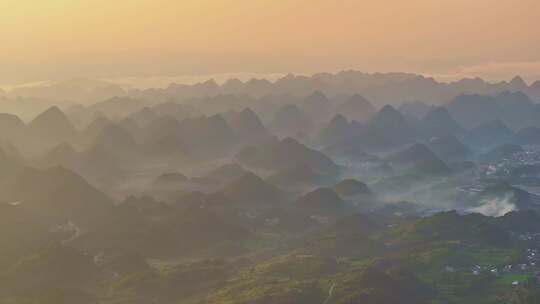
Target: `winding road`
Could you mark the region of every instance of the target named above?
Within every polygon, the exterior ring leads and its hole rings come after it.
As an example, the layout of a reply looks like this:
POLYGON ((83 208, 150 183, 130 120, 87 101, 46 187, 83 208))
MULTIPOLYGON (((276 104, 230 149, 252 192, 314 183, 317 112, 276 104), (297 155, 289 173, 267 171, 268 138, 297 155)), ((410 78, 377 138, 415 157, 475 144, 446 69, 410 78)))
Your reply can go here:
POLYGON ((328 304, 330 301, 333 295, 333 294, 336 284, 334 284, 336 283, 332 284, 328 292, 328 296, 323 303, 324 304, 328 304))
POLYGON ((80 237, 81 233, 81 229, 74 222, 70 221, 66 224, 66 225, 61 228, 63 229, 70 230, 74 231, 73 235, 66 239, 60 242, 64 245, 80 237))

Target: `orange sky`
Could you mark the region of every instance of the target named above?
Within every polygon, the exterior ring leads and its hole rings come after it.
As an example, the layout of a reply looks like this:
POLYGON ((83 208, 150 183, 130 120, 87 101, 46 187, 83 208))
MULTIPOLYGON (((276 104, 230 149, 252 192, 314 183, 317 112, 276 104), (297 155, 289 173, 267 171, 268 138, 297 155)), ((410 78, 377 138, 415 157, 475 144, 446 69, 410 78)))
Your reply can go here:
POLYGON ((444 74, 474 71, 499 77, 496 70, 502 65, 509 74, 515 65, 516 73, 540 76, 540 10, 539 0, 260 0, 0 0, 0 84, 72 77, 106 77, 207 74, 234 72, 271 73, 333 71, 350 68, 371 71, 409 71, 444 74))

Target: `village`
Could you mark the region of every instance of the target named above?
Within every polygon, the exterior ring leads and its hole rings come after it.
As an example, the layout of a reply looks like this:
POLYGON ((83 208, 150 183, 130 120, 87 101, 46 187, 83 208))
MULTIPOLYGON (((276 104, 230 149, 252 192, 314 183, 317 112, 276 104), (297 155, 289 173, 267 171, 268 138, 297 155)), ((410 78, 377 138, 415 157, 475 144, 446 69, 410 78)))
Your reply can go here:
POLYGON ((528 283, 532 280, 535 282, 540 283, 540 233, 524 233, 526 234, 517 235, 517 239, 529 243, 531 248, 527 248, 524 253, 522 258, 517 262, 512 264, 483 266, 479 265, 474 265, 472 268, 468 267, 459 267, 448 265, 445 267, 445 271, 454 273, 455 272, 468 272, 475 276, 487 275, 495 277, 503 284, 509 284, 515 287, 528 283))

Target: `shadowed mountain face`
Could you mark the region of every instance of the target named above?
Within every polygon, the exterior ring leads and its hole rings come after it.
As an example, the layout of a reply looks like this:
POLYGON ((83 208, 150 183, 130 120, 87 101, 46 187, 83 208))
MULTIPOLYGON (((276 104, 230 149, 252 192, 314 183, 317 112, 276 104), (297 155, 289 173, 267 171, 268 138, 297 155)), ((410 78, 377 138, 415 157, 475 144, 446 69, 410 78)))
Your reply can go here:
POLYGON ((82 132, 82 136, 85 141, 93 142, 95 139, 105 127, 112 123, 109 119, 103 116, 101 116, 91 121, 82 132))
POLYGON ((492 120, 499 117, 500 111, 499 105, 493 101, 493 97, 489 96, 475 95, 461 95, 456 98, 446 106, 450 115, 456 119, 458 123, 466 128, 472 128, 492 120))
POLYGON ((25 134, 26 126, 22 120, 17 116, 12 114, 4 113, 0 113, 0 135, 3 139, 17 142, 21 140, 25 134))
POLYGON ((220 191, 224 196, 235 202, 239 203, 256 204, 261 203, 276 204, 280 202, 283 197, 279 189, 264 181, 263 179, 252 173, 247 173, 228 184, 220 191))
POLYGON ((531 100, 529 96, 521 92, 511 92, 505 91, 495 97, 495 101, 500 107, 501 112, 502 112, 500 116, 505 123, 515 129, 520 128, 524 126, 528 123, 526 120, 530 119, 532 111, 534 110, 534 104, 531 100))
POLYGON ((157 184, 166 184, 164 185, 171 184, 178 184, 186 182, 189 180, 186 176, 180 173, 176 172, 172 173, 166 173, 161 175, 157 178, 156 179, 154 183, 157 184))
POLYGON ((230 122, 231 127, 240 139, 248 144, 252 144, 263 143, 266 141, 270 140, 271 136, 270 134, 263 125, 258 116, 249 108, 246 108, 233 117, 230 122))
POLYGON ((52 167, 52 168, 41 171, 35 169, 27 168, 11 179, 2 191, 6 200, 19 202, 24 206, 36 212, 46 215, 57 216, 61 219, 68 220, 78 218, 83 218, 95 216, 107 211, 111 204, 111 200, 105 195, 87 183, 83 178, 71 171, 60 167, 52 167))
POLYGON ((36 117, 28 125, 28 129, 34 137, 39 139, 57 143, 60 142, 73 140, 77 133, 77 131, 66 115, 57 107, 52 107, 47 110, 36 117))
POLYGON ((531 121, 536 119, 537 115, 534 110, 535 105, 527 95, 521 92, 513 92, 505 91, 495 96, 475 95, 466 95, 458 96, 446 106, 449 112, 459 123, 467 128, 472 128, 498 118, 515 130, 531 124, 531 121))
POLYGON ((137 143, 126 130, 119 126, 114 124, 109 124, 102 129, 98 134, 95 139, 93 145, 96 146, 102 146, 113 151, 124 152, 132 152, 136 149, 137 143))
POLYGON ((267 181, 284 189, 298 189, 307 188, 322 184, 329 179, 312 169, 309 165, 303 164, 298 165, 290 168, 286 168, 275 173, 268 177, 267 181))
POLYGON ((423 118, 421 122, 421 128, 425 133, 428 138, 435 137, 443 136, 462 133, 463 130, 458 124, 450 115, 446 109, 442 107, 437 107, 426 114, 423 118))
POLYGON ((359 134, 342 140, 334 145, 331 150, 349 150, 353 147, 358 150, 362 150, 368 152, 376 152, 393 150, 413 141, 420 134, 415 134, 414 128, 409 123, 401 113, 391 106, 387 105, 380 110, 368 123, 359 134))
POLYGON ((3 169, 0 173, 0 182, 1 182, 7 179, 9 180, 11 177, 19 173, 22 169, 23 164, 21 163, 19 159, 15 158, 11 155, 2 147, 0 147, 0 167, 3 169))
POLYGON ((397 145, 408 142, 415 136, 411 127, 401 113, 391 106, 386 105, 370 121, 368 125, 368 131, 371 136, 376 136, 380 137, 385 141, 393 145, 397 145))
POLYGON ((232 148, 237 143, 238 139, 233 130, 221 115, 215 115, 208 117, 203 117, 191 119, 187 119, 181 122, 180 126, 181 138, 185 140, 186 144, 194 155, 199 155, 204 157, 209 156, 222 154, 232 148))
POLYGON ((324 126, 321 130, 318 135, 317 141, 323 146, 331 146, 338 143, 346 140, 357 135, 361 134, 363 127, 360 123, 356 122, 349 122, 345 117, 340 114, 338 114, 333 117, 331 121, 324 126))
POLYGON ((536 127, 529 127, 521 129, 517 132, 516 133, 513 139, 513 142, 524 145, 536 145, 540 144, 540 128, 536 127))
POLYGON ((350 120, 355 120, 361 122, 365 122, 369 121, 377 111, 375 107, 366 99, 362 96, 357 94, 352 96, 346 101, 341 104, 337 106, 336 112, 342 115, 350 120))
POLYGON ((45 290, 48 288, 59 286, 81 286, 89 280, 98 275, 99 271, 93 262, 91 257, 71 248, 56 243, 43 248, 38 254, 21 260, 12 270, 14 274, 13 279, 10 283, 17 289, 24 293, 35 292, 37 288, 45 290))
POLYGON ((209 172, 207 176, 211 178, 223 181, 231 181, 238 178, 242 176, 247 172, 243 167, 238 164, 234 163, 230 163, 221 166, 209 172))
POLYGON ((306 97, 301 103, 301 107, 306 113, 311 120, 318 124, 319 123, 327 121, 332 115, 333 111, 333 107, 329 100, 323 93, 317 91, 312 94, 306 97))
POLYGON ((418 101, 404 103, 399 106, 398 110, 405 115, 411 117, 415 117, 416 119, 420 119, 424 117, 435 108, 433 106, 425 103, 417 100, 418 101))
POLYGON ((344 202, 341 199, 335 191, 330 188, 318 188, 298 198, 294 204, 297 208, 304 209, 308 212, 312 212, 316 214, 323 215, 331 215, 337 212, 341 212, 345 206, 344 202))
POLYGON ((333 188, 336 193, 342 197, 348 197, 369 196, 374 195, 367 185, 363 183, 353 179, 346 179, 336 184, 333 188))
POLYGON ((428 143, 429 149, 433 151, 438 157, 447 162, 464 161, 474 153, 466 146, 456 137, 453 135, 449 135, 431 139, 428 143))
POLYGON ((298 134, 310 134, 313 130, 314 124, 310 117, 303 111, 295 105, 285 105, 278 110, 274 116, 274 118, 270 125, 270 128, 274 134, 284 137, 285 136, 295 136, 298 134))
POLYGON ((234 223, 223 219, 211 211, 199 208, 189 208, 188 210, 174 214, 166 220, 151 228, 147 235, 144 238, 142 250, 147 251, 156 255, 167 255, 191 252, 205 249, 214 246, 220 242, 235 241, 249 238, 249 231, 234 223))
POLYGON ((273 170, 295 166, 296 164, 303 163, 320 172, 331 174, 337 174, 339 170, 338 166, 329 158, 323 154, 315 150, 311 149, 291 138, 286 138, 280 141, 275 141, 264 145, 248 147, 241 151, 236 156, 237 160, 249 166, 263 168, 273 170))
POLYGON ((490 121, 482 124, 469 131, 465 138, 465 142, 480 148, 484 147, 488 147, 488 148, 511 141, 514 134, 514 132, 505 125, 502 121, 497 119, 497 120, 490 121))
POLYGON ((153 110, 147 107, 144 107, 144 108, 131 115, 130 114, 130 118, 140 125, 143 126, 151 122, 160 116, 153 110))
POLYGON ((41 165, 45 167, 54 166, 63 166, 69 168, 73 166, 77 163, 79 157, 78 152, 74 149, 72 145, 68 143, 62 143, 47 151, 44 155, 39 161, 41 165))
POLYGON ((416 173, 431 174, 448 174, 450 170, 445 163, 423 144, 415 144, 386 158, 392 167, 416 173))

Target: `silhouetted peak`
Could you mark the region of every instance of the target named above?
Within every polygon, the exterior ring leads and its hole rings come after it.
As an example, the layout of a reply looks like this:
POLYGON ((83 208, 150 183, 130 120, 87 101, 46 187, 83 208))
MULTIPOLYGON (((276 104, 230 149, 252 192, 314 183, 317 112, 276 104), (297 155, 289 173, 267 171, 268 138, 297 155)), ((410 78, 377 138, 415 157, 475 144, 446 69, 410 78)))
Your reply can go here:
POLYGON ((309 209, 322 210, 330 210, 343 207, 344 203, 342 199, 339 196, 333 189, 325 187, 321 187, 305 194, 297 199, 295 204, 298 207, 309 209))
POLYGON ((24 126, 24 122, 16 115, 8 113, 0 113, 0 125, 5 126, 9 125, 12 126, 24 126))
POLYGON ((323 146, 330 145, 351 136, 354 132, 351 125, 348 121, 344 116, 340 114, 336 114, 325 126, 319 133, 319 140, 323 146))
POLYGON ((390 105, 386 105, 378 112, 382 115, 396 115, 400 112, 392 106, 390 105))
POLYGON ((252 184, 263 184, 265 183, 263 179, 254 173, 248 171, 239 178, 237 180, 238 183, 244 183, 244 182, 252 184))
POLYGON ((259 118, 256 113, 249 108, 244 108, 240 113, 232 115, 233 117, 230 121, 230 125, 235 131, 238 136, 249 143, 262 143, 268 140, 269 134, 259 118))
POLYGON ((329 124, 330 125, 339 126, 346 125, 348 124, 348 120, 342 115, 340 114, 336 114, 332 119, 329 124))
POLYGON ((86 128, 85 130, 85 134, 91 138, 89 139, 93 139, 100 131, 107 126, 112 123, 108 118, 104 116, 100 116, 93 120, 91 122, 86 128))
POLYGON ((111 120, 105 116, 99 116, 92 120, 88 127, 91 128, 98 126, 104 126, 112 122, 111 121, 111 120))
POLYGON ((521 76, 517 75, 518 76, 513 77, 511 81, 510 80, 510 85, 515 88, 526 88, 527 86, 527 85, 524 80, 523 80, 521 76))
POLYGON ((226 89, 237 90, 241 88, 244 84, 242 81, 236 78, 230 78, 224 83, 223 83, 222 87, 226 89))
POLYGON ((448 145, 462 145, 462 144, 456 136, 452 135, 446 135, 444 136, 439 137, 431 139, 430 139, 429 143, 432 144, 437 145, 441 144, 448 145))
POLYGON ((385 105, 379 112, 378 111, 369 123, 374 124, 380 127, 395 126, 405 124, 405 119, 401 113, 391 105, 385 105))
MULTIPOLYGON (((169 115, 162 115, 149 122, 145 129, 147 136, 152 137, 158 137, 171 135, 176 133, 180 128, 180 122, 175 118, 169 115)), ((134 130, 138 129, 138 125, 136 121, 132 120, 129 122, 124 122, 123 126, 125 126, 126 130, 134 130)))
POLYGON ((501 99, 531 99, 526 94, 520 91, 515 92, 506 90, 498 94, 497 97, 501 99))
POLYGON ((157 118, 158 114, 153 110, 148 107, 145 107, 131 115, 132 118, 142 123, 147 123, 157 118))
POLYGON ((364 122, 368 121, 377 111, 377 110, 369 101, 359 94, 355 94, 348 99, 344 102, 338 105, 336 111, 351 120, 358 120, 364 122))
POLYGON ((66 115, 57 107, 53 106, 37 116, 28 125, 34 134, 48 140, 59 141, 69 140, 73 139, 76 133, 76 129, 66 115))
POLYGON ((437 156, 425 145, 420 143, 416 143, 405 149, 388 156, 390 157, 386 158, 392 162, 403 163, 408 163, 429 160, 437 159, 437 156))
POLYGON ((373 106, 366 98, 359 94, 355 94, 351 96, 347 101, 348 102, 357 104, 361 104, 373 106))
POLYGON ((250 80, 245 83, 249 86, 264 86, 271 85, 271 83, 269 80, 262 78, 263 79, 251 78, 250 80))
POLYGON ((316 183, 322 180, 322 176, 317 172, 310 166, 308 164, 302 163, 289 168, 286 168, 268 177, 268 181, 280 185, 287 187, 292 185, 296 183, 316 183))
POLYGON ((533 107, 533 103, 529 96, 521 91, 505 91, 498 94, 495 98, 499 105, 503 106, 507 106, 509 110, 515 109, 517 107, 525 107, 526 111, 533 107))
POLYGON ((209 125, 218 127, 227 126, 228 126, 227 122, 221 114, 216 114, 207 118, 209 125))
POLYGON ((71 124, 71 123, 66 115, 56 106, 51 107, 40 114, 30 122, 29 126, 37 126, 43 124, 58 124, 60 123, 71 124))
POLYGON ((229 180, 238 178, 242 176, 247 172, 243 167, 238 164, 234 163, 229 163, 224 165, 223 165, 211 171, 208 175, 208 177, 213 178, 215 178, 221 180, 229 180))
POLYGON ((312 131, 312 123, 311 119, 305 111, 294 104, 287 104, 280 107, 274 115, 274 119, 270 127, 273 128, 274 132, 281 133, 281 135, 289 136, 299 132, 308 133, 312 131))
POLYGON ((101 144, 105 146, 114 147, 131 147, 136 145, 136 142, 130 134, 125 129, 114 123, 110 123, 101 130, 98 135, 95 141, 96 144, 101 144))
POLYGON ((298 141, 293 138, 289 137, 285 137, 287 138, 282 139, 280 143, 284 146, 294 147, 298 146, 302 146, 302 144, 298 142, 298 141))
POLYGON ((442 160, 424 144, 416 143, 405 149, 388 156, 387 160, 391 162, 391 166, 397 168, 401 167, 402 169, 411 170, 414 172, 434 174, 449 173, 450 170, 442 160))
POLYGON ((237 116, 237 121, 242 123, 248 126, 258 126, 256 127, 262 126, 262 124, 259 118, 256 113, 249 108, 244 108, 237 116))
POLYGON ((165 173, 156 178, 155 183, 175 183, 184 182, 188 181, 188 178, 184 175, 179 172, 173 172, 169 173, 165 173))
POLYGON ((366 184, 354 179, 345 179, 340 182, 333 187, 334 191, 336 191, 339 195, 346 196, 370 195, 373 194, 369 188, 366 184))
POLYGON ((461 128, 451 115, 449 113, 446 108, 442 107, 437 107, 432 110, 426 114, 426 115, 423 119, 424 126, 426 132, 437 133, 452 133, 457 132, 461 130, 461 128))
POLYGON ((325 94, 320 91, 314 91, 314 92, 306 97, 306 101, 312 102, 318 104, 324 103, 328 103, 329 101, 325 94))
POLYGON ((86 181, 78 174, 71 170, 64 167, 60 165, 56 165, 44 171, 49 176, 54 177, 59 179, 57 180, 77 180, 86 184, 86 181))
POLYGON ((302 112, 302 111, 297 105, 293 104, 287 104, 281 107, 280 107, 277 113, 283 113, 298 112, 302 112))
POLYGON ((426 117, 424 117, 424 120, 435 119, 433 120, 439 119, 452 120, 452 118, 446 109, 447 108, 441 107, 437 107, 435 108, 426 114, 426 117))
POLYGON ((256 115, 255 113, 251 108, 247 107, 243 109, 239 114, 241 116, 252 117, 256 117, 256 115))
POLYGON ((213 89, 218 88, 218 85, 215 79, 210 79, 198 84, 202 87, 208 89, 213 89))
POLYGON ((52 106, 40 114, 38 117, 40 116, 51 117, 55 117, 59 118, 62 117, 66 117, 65 115, 58 106, 52 106))
POLYGON ((433 108, 434 107, 416 99, 415 101, 409 102, 404 103, 400 105, 399 110, 401 113, 405 115, 410 117, 414 117, 420 119, 425 117, 433 108))
POLYGON ((223 188, 222 193, 229 198, 237 200, 241 202, 264 201, 276 200, 280 194, 279 190, 265 181, 257 175, 251 172, 246 172, 245 174, 229 183, 223 188))
POLYGON ((77 153, 77 152, 72 146, 72 145, 66 142, 64 142, 52 148, 49 152, 50 153, 60 154, 65 155, 72 155, 77 153))

